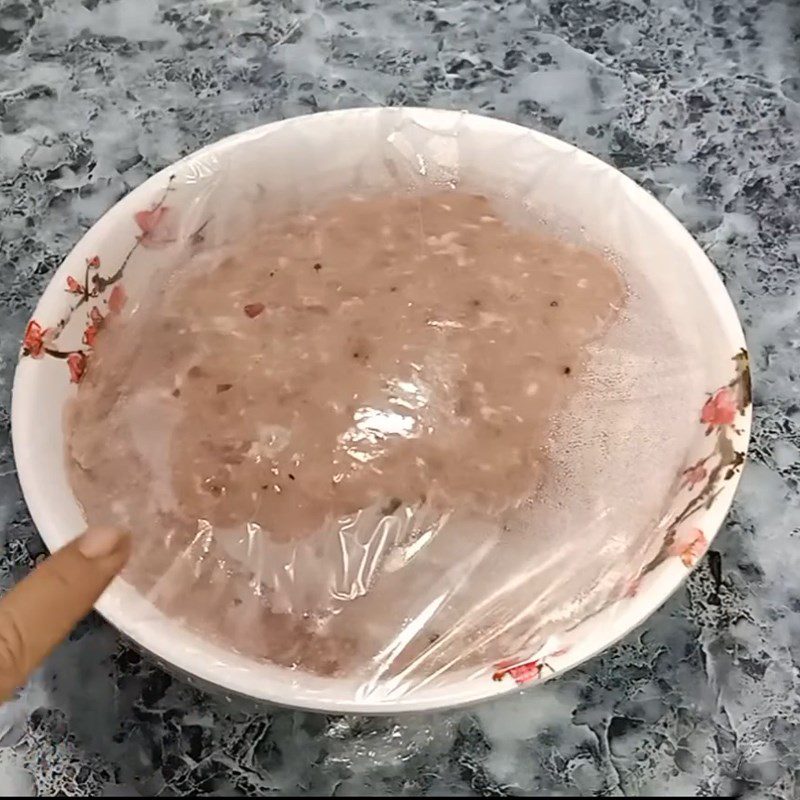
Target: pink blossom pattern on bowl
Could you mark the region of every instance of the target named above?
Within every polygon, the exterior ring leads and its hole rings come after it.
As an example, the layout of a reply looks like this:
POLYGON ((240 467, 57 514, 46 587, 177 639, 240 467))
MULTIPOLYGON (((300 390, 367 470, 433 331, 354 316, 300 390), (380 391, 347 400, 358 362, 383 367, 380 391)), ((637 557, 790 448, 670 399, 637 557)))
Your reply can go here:
POLYGON ((79 277, 68 275, 65 282, 65 292, 78 298, 56 325, 51 327, 44 327, 35 319, 30 320, 24 333, 21 355, 37 359, 46 356, 64 360, 68 366, 71 383, 79 383, 86 371, 90 354, 106 316, 99 307, 104 304, 109 314, 120 314, 127 301, 127 293, 121 281, 133 255, 141 247, 160 247, 175 240, 169 228, 170 210, 165 204, 168 193, 173 190, 171 179, 162 195, 151 208, 134 213, 134 220, 139 230, 134 243, 121 263, 112 274, 105 276, 101 274, 102 259, 96 254, 86 259, 84 274, 79 277), (82 307, 86 308, 87 320, 81 341, 85 348, 73 349, 60 349, 57 345, 59 337, 76 312, 82 307))
MULTIPOLYGON (((689 524, 689 520, 701 510, 710 506, 719 494, 722 483, 732 479, 743 466, 746 454, 735 449, 733 435, 742 432, 737 429, 737 420, 744 417, 752 402, 750 369, 747 351, 743 349, 733 357, 736 372, 730 382, 711 393, 700 411, 699 422, 706 427, 706 434, 711 440, 708 454, 683 470, 677 480, 678 488, 686 491, 690 497, 669 524, 662 546, 655 557, 633 576, 624 587, 619 599, 623 601, 636 595, 645 577, 667 558, 677 558, 690 571, 708 550, 708 539, 701 528, 689 524)), ((504 660, 494 665, 491 676, 498 682, 508 675, 519 685, 541 678, 548 659, 565 654, 569 648, 562 647, 556 651, 534 657, 504 660)))

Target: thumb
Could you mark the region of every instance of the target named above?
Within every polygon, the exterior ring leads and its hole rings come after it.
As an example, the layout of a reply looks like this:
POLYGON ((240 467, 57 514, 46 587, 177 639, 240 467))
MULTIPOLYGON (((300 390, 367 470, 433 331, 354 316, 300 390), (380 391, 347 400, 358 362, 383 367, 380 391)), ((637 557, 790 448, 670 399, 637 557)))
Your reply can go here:
POLYGON ((124 566, 130 554, 130 539, 126 533, 110 528, 103 527, 91 529, 40 564, 34 571, 0 600, 0 702, 10 697, 17 688, 26 682, 29 675, 69 633, 76 624, 86 615, 114 577, 124 566))

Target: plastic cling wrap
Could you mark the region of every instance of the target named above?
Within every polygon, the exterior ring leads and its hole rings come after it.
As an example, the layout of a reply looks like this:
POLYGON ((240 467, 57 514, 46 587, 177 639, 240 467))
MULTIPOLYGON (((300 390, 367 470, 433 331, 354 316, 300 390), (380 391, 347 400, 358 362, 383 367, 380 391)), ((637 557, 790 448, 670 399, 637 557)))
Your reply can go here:
MULTIPOLYGON (((696 539, 680 550, 673 506, 687 488, 686 461, 705 433, 697 416, 715 379, 698 320, 705 298, 687 270, 670 270, 666 245, 634 214, 621 177, 558 142, 516 134, 495 142, 458 115, 366 114, 355 137, 352 122, 297 120, 233 138, 192 156, 155 181, 149 202, 132 214, 130 251, 116 265, 90 258, 68 286, 87 313, 79 359, 69 362, 78 390, 65 417, 68 478, 89 522, 123 525, 136 533, 136 549, 125 579, 154 608, 241 663, 273 665, 297 686, 314 681, 345 699, 378 705, 455 683, 538 678, 548 657, 565 651, 574 627, 635 592, 643 572, 667 553, 701 552, 696 539)), ((745 403, 735 379, 714 413, 745 403)), ((707 471, 704 461, 690 477, 693 489, 707 471)))

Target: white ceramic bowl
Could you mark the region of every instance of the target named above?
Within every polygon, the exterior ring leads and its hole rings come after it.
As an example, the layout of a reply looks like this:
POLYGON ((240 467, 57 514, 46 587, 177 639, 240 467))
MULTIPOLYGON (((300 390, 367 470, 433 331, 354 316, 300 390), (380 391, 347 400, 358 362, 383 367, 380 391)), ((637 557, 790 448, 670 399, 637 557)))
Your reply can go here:
POLYGON ((124 264, 126 291, 134 295, 142 291, 152 270, 168 267, 175 255, 171 237, 163 236, 161 213, 168 190, 170 210, 181 219, 181 236, 203 227, 197 198, 210 187, 231 192, 251 181, 264 180, 274 190, 291 193, 299 183, 312 183, 322 191, 335 191, 366 156, 368 170, 360 172, 362 182, 386 169, 383 149, 390 147, 401 163, 410 166, 404 178, 451 182, 464 173, 518 195, 523 181, 527 200, 546 216, 571 218, 595 244, 607 246, 631 262, 646 265, 655 286, 681 304, 697 325, 708 382, 706 400, 698 405, 696 430, 682 476, 677 474, 666 536, 646 563, 631 565, 631 582, 622 597, 565 633, 524 664, 487 665, 485 679, 464 681, 460 675, 400 697, 361 696, 354 681, 316 677, 252 660, 215 645, 165 616, 120 578, 99 601, 96 609, 117 628, 163 662, 226 691, 296 707, 334 712, 390 713, 458 706, 513 691, 520 683, 561 673, 609 646, 653 613, 685 578, 723 522, 737 484, 749 436, 751 407, 745 342, 735 311, 714 267, 688 233, 656 200, 620 173, 591 156, 551 137, 502 121, 451 111, 416 109, 354 109, 281 121, 224 139, 158 173, 114 206, 82 239, 54 275, 29 324, 13 389, 12 434, 18 473, 34 522, 51 551, 60 548, 83 530, 84 522, 68 482, 63 449, 62 411, 91 352, 81 338, 88 323, 89 303, 81 302, 81 287, 97 274, 98 303, 114 303, 112 277, 124 264))

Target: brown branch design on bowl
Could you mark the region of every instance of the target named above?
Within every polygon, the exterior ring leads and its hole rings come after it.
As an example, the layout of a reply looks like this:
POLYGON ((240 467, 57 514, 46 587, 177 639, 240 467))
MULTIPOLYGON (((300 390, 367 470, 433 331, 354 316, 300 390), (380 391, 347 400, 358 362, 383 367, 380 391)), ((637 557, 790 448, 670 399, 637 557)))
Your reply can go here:
MULTIPOLYGON (((710 443, 708 454, 681 471, 673 488, 691 493, 690 497, 670 521, 662 544, 657 554, 626 583, 621 596, 610 601, 604 608, 636 596, 644 577, 669 558, 678 558, 687 569, 691 570, 708 549, 708 540, 703 530, 687 524, 697 512, 710 508, 722 490, 724 483, 732 479, 743 466, 746 454, 736 449, 733 437, 741 432, 737 427, 752 403, 751 375, 748 352, 742 348, 733 358, 735 373, 731 381, 710 394, 700 411, 699 422, 705 426, 710 443)), ((509 675, 519 686, 541 678, 545 668, 554 672, 546 660, 564 654, 570 648, 561 649, 531 658, 507 659, 495 664, 491 673, 493 680, 500 681, 509 675)))
POLYGON ((72 383, 79 383, 86 371, 89 356, 106 316, 97 304, 92 304, 87 314, 87 323, 82 339, 84 347, 73 349, 62 349, 57 346, 61 334, 77 310, 95 301, 105 304, 109 314, 119 314, 127 300, 127 294, 121 281, 132 258, 140 247, 159 247, 171 243, 166 224, 170 214, 170 208, 165 203, 174 182, 174 174, 169 180, 161 196, 152 207, 134 214, 134 221, 139 230, 134 242, 116 270, 110 275, 101 275, 101 257, 96 254, 87 259, 83 275, 79 277, 71 275, 67 277, 65 291, 77 298, 55 326, 43 327, 35 318, 29 321, 23 337, 21 356, 37 359, 47 356, 66 361, 72 383))

